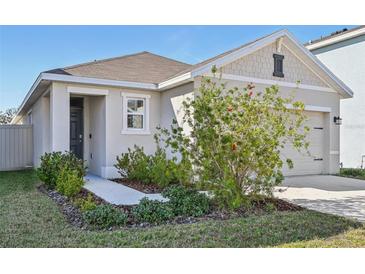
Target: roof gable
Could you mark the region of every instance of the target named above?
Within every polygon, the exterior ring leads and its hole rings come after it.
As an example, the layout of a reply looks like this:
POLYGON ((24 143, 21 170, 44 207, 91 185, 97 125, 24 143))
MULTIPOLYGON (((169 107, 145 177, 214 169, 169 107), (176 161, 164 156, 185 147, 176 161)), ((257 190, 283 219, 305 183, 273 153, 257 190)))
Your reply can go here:
POLYGON ((218 56, 218 58, 212 58, 211 61, 205 62, 192 67, 191 73, 191 77, 208 74, 210 73, 213 66, 222 67, 254 52, 272 43, 280 41, 283 43, 300 59, 329 86, 338 92, 345 98, 349 98, 353 96, 352 90, 348 87, 338 78, 316 57, 299 42, 291 33, 286 30, 280 30, 253 42, 245 45, 237 49, 218 56))
POLYGON ((280 82, 284 82, 297 83, 298 81, 302 84, 324 87, 329 87, 326 83, 311 70, 284 45, 282 45, 278 53, 277 43, 272 43, 254 52, 228 64, 223 66, 221 70, 223 74, 237 75, 261 79, 265 79, 280 82), (283 68, 284 72, 284 77, 277 77, 273 76, 274 66, 274 61, 273 54, 279 54, 284 56, 284 64, 283 68))

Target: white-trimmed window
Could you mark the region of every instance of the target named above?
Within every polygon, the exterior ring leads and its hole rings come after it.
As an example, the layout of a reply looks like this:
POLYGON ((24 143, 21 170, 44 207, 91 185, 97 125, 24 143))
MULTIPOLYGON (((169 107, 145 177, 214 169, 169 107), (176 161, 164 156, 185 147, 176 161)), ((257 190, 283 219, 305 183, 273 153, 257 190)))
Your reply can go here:
POLYGON ((122 134, 150 134, 149 127, 149 101, 150 97, 149 95, 137 94, 122 93, 123 103, 123 129, 122 134))

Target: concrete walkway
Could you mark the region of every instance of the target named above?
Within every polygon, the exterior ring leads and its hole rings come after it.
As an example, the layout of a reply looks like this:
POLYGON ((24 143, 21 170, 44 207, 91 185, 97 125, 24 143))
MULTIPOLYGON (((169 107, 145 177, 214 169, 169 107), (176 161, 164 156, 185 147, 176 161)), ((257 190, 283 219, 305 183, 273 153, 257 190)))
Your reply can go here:
POLYGON ((319 175, 317 176, 309 176, 287 177, 284 181, 283 186, 276 188, 275 193, 276 197, 287 200, 307 208, 326 213, 334 214, 352 218, 365 222, 365 181, 356 179, 347 178, 336 176, 319 175))
POLYGON ((84 188, 92 192, 99 197, 112 204, 119 205, 133 205, 138 204, 141 199, 145 197, 153 200, 166 201, 160 194, 147 194, 123 185, 88 173, 85 177, 85 183, 84 188))

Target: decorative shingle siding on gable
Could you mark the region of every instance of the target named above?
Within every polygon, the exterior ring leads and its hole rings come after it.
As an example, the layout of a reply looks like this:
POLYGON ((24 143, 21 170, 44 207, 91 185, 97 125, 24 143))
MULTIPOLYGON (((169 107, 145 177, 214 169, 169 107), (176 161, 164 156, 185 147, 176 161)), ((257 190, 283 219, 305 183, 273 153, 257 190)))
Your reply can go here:
POLYGON ((291 82, 295 83, 299 80, 303 84, 326 87, 327 85, 319 78, 304 64, 284 46, 282 46, 280 54, 285 56, 283 68, 284 76, 283 78, 273 76, 274 66, 274 61, 273 54, 277 52, 275 43, 274 43, 253 53, 227 65, 222 68, 222 72, 228 74, 232 74, 250 77, 280 81, 291 82))

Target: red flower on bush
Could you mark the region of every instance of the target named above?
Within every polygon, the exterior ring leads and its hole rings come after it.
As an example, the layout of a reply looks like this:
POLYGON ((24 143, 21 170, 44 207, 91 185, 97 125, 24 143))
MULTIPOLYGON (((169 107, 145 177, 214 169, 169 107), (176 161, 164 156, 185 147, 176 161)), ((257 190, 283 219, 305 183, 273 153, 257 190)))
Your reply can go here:
POLYGON ((250 90, 251 90, 255 88, 255 85, 252 83, 251 83, 247 85, 247 89, 250 90))

